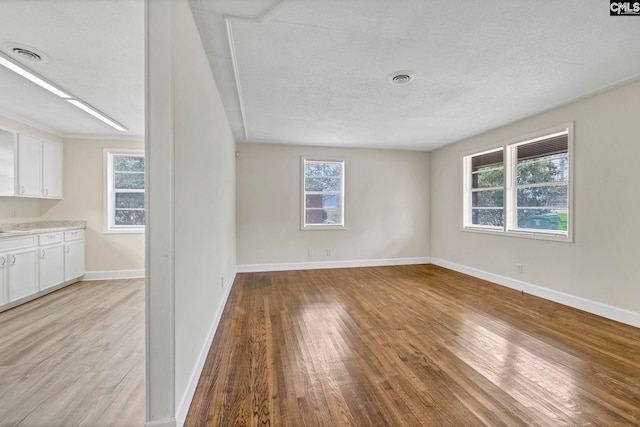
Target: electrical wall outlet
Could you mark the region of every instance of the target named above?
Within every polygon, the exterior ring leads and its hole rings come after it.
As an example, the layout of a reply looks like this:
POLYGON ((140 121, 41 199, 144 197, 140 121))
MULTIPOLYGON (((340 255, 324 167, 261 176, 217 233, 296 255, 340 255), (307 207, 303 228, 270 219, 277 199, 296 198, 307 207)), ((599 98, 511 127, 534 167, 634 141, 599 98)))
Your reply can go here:
POLYGON ((308 257, 313 257, 313 251, 312 249, 308 249, 307 254, 308 252, 308 257))
POLYGON ((327 249, 326 252, 326 256, 330 257, 331 255, 332 257, 332 251, 331 249, 327 249))
POLYGON ((523 273, 523 264, 516 264, 517 272, 521 274, 523 273))
POLYGON ((221 289, 224 289, 224 277, 221 277, 221 289))

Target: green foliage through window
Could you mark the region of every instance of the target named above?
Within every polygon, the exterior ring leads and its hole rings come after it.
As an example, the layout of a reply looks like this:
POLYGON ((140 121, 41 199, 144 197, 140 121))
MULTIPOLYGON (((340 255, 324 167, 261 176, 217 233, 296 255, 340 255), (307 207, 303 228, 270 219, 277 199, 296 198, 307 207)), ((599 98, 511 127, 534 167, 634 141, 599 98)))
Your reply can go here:
POLYGON ((145 199, 145 159, 143 154, 116 151, 108 151, 110 174, 108 191, 109 197, 109 230, 124 229, 134 229, 144 227, 146 219, 144 197, 145 199))
POLYGON ((567 234, 569 227, 569 128, 552 134, 521 143, 509 144, 497 149, 465 157, 465 180, 468 180, 465 189, 465 227, 472 226, 488 227, 499 231, 540 230, 548 230, 558 234, 567 234), (506 176, 512 177, 513 183, 506 182, 506 176))

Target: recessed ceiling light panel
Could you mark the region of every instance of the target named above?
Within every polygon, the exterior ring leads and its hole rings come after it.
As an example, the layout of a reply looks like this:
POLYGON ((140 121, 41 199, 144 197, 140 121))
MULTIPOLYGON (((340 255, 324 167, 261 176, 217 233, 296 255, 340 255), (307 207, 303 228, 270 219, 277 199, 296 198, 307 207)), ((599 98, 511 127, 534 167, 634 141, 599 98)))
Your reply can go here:
POLYGON ((389 81, 393 84, 398 85, 402 85, 407 84, 414 80, 415 76, 415 72, 404 70, 392 73, 389 77, 389 81))

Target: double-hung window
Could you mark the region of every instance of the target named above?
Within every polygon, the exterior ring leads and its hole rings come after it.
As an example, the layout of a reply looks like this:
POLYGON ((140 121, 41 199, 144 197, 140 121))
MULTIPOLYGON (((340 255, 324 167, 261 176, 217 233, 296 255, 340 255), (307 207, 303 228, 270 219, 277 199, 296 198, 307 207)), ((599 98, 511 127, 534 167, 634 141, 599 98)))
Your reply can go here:
POLYGON ((468 160, 470 169, 469 198, 470 205, 467 212, 470 217, 465 220, 469 224, 480 228, 497 229, 503 228, 505 219, 504 198, 504 150, 500 148, 470 156, 468 160))
POLYGON ((105 171, 106 193, 105 232, 121 233, 144 232, 145 226, 145 163, 144 152, 140 150, 110 149, 105 149, 105 171))
POLYGON ((514 140, 499 146, 463 157, 464 184, 463 195, 463 229, 473 231, 490 231, 525 237, 545 238, 570 241, 572 237, 571 168, 572 152, 573 124, 568 124, 514 140))
POLYGON ((302 181, 303 192, 302 197, 303 201, 302 212, 302 229, 326 230, 331 229, 344 229, 345 222, 344 213, 344 189, 345 165, 344 161, 311 160, 303 158, 303 174, 302 181))

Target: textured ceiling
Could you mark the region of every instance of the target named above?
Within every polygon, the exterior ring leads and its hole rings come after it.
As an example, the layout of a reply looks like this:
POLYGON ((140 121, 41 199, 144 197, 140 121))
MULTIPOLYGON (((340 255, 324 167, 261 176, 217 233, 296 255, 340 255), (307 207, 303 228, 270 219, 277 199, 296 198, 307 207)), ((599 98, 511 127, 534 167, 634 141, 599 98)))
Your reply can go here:
POLYGON ((5 44, 14 43, 26 45, 46 54, 48 61, 36 63, 10 55, 25 65, 129 128, 127 132, 119 132, 43 89, 0 66, 0 114, 66 137, 119 138, 141 138, 144 134, 144 0, 0 0, 0 50, 8 55, 12 52, 5 44))
POLYGON ((609 17, 608 3, 601 0, 525 1, 489 0, 477 3, 466 0, 429 1, 417 0, 290 0, 278 3, 272 0, 245 0, 239 10, 230 0, 189 0, 237 141, 378 147, 429 150, 615 86, 640 79, 640 17, 609 17), (397 70, 415 71, 415 81, 403 86, 389 84, 388 77, 397 70))
MULTIPOLYGON (((189 0, 237 141, 402 148, 429 150, 612 87, 640 79, 640 17, 611 17, 603 0, 523 1, 488 0, 484 2, 403 0, 189 0), (392 86, 387 78, 397 70, 412 70, 417 77, 405 86, 392 86)), ((0 68, 0 114, 69 137, 141 137, 144 132, 144 0, 0 0, 0 50, 7 52, 6 43, 26 44, 46 54, 49 61, 36 64, 21 60, 29 67, 128 127, 127 133, 117 131, 9 71, 0 68)))

